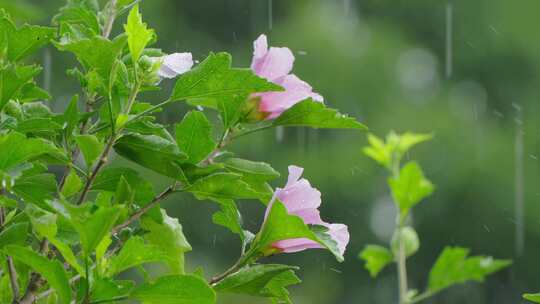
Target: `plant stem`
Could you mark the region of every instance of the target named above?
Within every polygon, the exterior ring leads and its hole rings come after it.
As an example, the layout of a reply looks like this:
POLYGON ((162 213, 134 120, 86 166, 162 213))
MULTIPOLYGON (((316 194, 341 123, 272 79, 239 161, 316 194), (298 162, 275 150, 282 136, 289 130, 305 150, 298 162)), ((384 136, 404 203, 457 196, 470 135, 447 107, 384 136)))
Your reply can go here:
POLYGON ((415 297, 406 304, 413 304, 418 303, 433 296, 436 293, 429 292, 427 291, 415 297))
MULTIPOLYGON (((17 304, 18 302, 19 295, 20 289, 17 280, 17 273, 13 263, 13 260, 11 256, 7 256, 6 259, 8 271, 9 278, 11 286, 12 294, 12 302, 13 304, 17 304)), ((0 226, 1 228, 4 224, 5 218, 5 209, 2 207, 0 207, 0 226)), ((5 190, 2 188, 0 193, 1 195, 5 195, 5 190)))
POLYGON ((102 35, 104 38, 108 38, 112 30, 116 16, 116 10, 117 0, 111 0, 108 4, 108 9, 109 9, 108 13, 108 17, 106 21, 105 22, 102 35))
POLYGON ((111 233, 114 234, 118 233, 122 229, 128 226, 141 217, 141 216, 154 207, 162 200, 170 194, 174 193, 176 187, 176 183, 170 186, 157 196, 148 204, 133 214, 123 223, 118 225, 112 229, 111 233))
MULTIPOLYGON (((408 283, 406 261, 407 257, 406 256, 405 244, 402 235, 402 230, 404 227, 405 220, 402 217, 400 211, 398 207, 396 218, 396 232, 399 237, 398 242, 399 242, 397 258, 398 283, 399 293, 399 304, 408 304, 407 299, 408 287, 408 283)), ((398 179, 400 172, 400 163, 399 158, 396 154, 393 157, 391 171, 394 179, 398 179)))
POLYGON ((244 266, 246 262, 245 258, 245 254, 236 261, 236 263, 224 272, 223 273, 212 278, 209 282, 210 285, 214 285, 218 283, 224 279, 231 274, 235 273, 237 271, 244 266))
POLYGON ((251 129, 246 131, 242 133, 240 133, 232 137, 232 139, 236 139, 244 136, 249 134, 264 130, 269 129, 275 126, 271 125, 267 125, 251 129))

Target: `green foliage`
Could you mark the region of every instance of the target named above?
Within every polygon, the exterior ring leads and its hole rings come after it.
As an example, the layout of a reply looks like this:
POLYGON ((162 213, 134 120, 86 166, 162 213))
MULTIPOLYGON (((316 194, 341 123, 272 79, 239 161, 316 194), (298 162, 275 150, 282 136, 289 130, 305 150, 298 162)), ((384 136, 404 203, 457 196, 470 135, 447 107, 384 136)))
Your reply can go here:
POLYGON ((186 114, 181 122, 176 125, 176 138, 179 148, 188 155, 188 162, 196 164, 206 158, 215 149, 216 144, 213 138, 212 130, 212 126, 211 124, 203 113, 199 111, 191 111, 186 114))
POLYGON ((12 257, 21 263, 28 265, 29 267, 42 275, 56 292, 61 303, 71 303, 71 290, 67 275, 61 263, 56 260, 50 260, 36 253, 29 248, 13 245, 4 248, 4 253, 12 257))
POLYGON ((523 295, 523 298, 529 301, 536 303, 540 303, 540 293, 532 294, 528 293, 523 295))
POLYGON ((436 293, 455 284, 463 283, 471 280, 480 282, 484 280, 485 276, 507 267, 512 263, 510 260, 500 260, 487 256, 476 256, 468 257, 469 250, 465 248, 455 247, 446 247, 437 259, 429 274, 427 291, 431 293, 436 293))
POLYGON ((308 99, 298 103, 283 113, 273 121, 273 126, 304 126, 316 128, 347 129, 356 129, 365 130, 368 128, 351 117, 341 114, 335 109, 326 108, 325 104, 308 99))
POLYGON ((225 279, 214 286, 214 288, 217 292, 247 294, 247 295, 267 297, 279 303, 292 303, 289 297, 289 293, 286 288, 287 286, 300 283, 301 282, 294 272, 299 268, 286 265, 270 264, 264 265, 256 265, 242 268, 237 272, 229 276, 225 279))
POLYGON ((137 62, 141 55, 144 49, 151 40, 154 34, 153 30, 147 29, 147 25, 142 22, 142 17, 139 11, 138 3, 131 10, 128 17, 127 23, 124 27, 128 38, 128 44, 131 56, 133 61, 137 62))
POLYGON ((214 108, 218 108, 215 98, 229 96, 236 94, 247 94, 256 92, 279 91, 283 89, 257 76, 249 69, 231 68, 231 64, 232 60, 230 55, 226 53, 212 53, 196 67, 179 78, 176 83, 173 92, 171 96, 171 100, 186 100, 198 103, 201 102, 214 108))
POLYGON ((143 218, 141 222, 141 226, 146 232, 144 235, 145 240, 154 245, 166 254, 167 258, 165 259, 169 266, 171 274, 184 274, 184 254, 192 250, 192 249, 183 233, 183 230, 181 225, 177 219, 169 217, 164 210, 160 210, 163 218, 162 222, 158 222, 148 216, 143 218))
POLYGON ((410 209, 420 202, 423 199, 431 195, 434 190, 434 187, 432 183, 424 177, 422 170, 416 162, 411 161, 401 168, 399 176, 389 178, 388 183, 392 192, 392 196, 398 207, 402 215, 406 215, 410 209))
POLYGON ((363 125, 321 104, 308 100, 299 103, 272 121, 252 121, 247 125, 245 108, 253 105, 253 93, 283 91, 281 87, 258 76, 251 69, 231 67, 231 54, 214 53, 177 79, 169 99, 162 102, 151 100, 153 91, 160 89, 157 58, 166 55, 160 50, 147 47, 158 40, 156 33, 144 23, 136 0, 110 1, 106 4, 95 0, 69 0, 52 19, 52 27, 25 25, 17 28, 4 12, 0 12, 0 254, 2 261, 15 260, 8 270, 2 262, 0 274, 0 302, 27 303, 25 299, 39 298, 39 303, 99 303, 131 300, 147 303, 216 304, 216 291, 264 297, 276 303, 291 303, 286 287, 300 282, 293 266, 256 264, 261 256, 279 253, 271 246, 275 241, 306 237, 332 252, 340 262, 344 259, 326 227, 306 225, 300 217, 289 214, 282 202, 274 201, 260 230, 256 235, 244 229, 237 200, 258 200, 266 207, 275 193, 269 183, 281 175, 269 164, 233 156, 224 149, 234 138, 273 126, 305 126, 319 128, 341 128, 364 129, 363 125), (169 216, 160 205, 166 197, 178 192, 188 193, 200 200, 211 200, 220 208, 212 216, 213 221, 241 237, 240 262, 230 271, 208 282, 203 278, 202 269, 194 274, 185 274, 185 254, 192 249, 178 219, 169 216), (42 71, 40 66, 22 62, 51 42, 60 52, 73 54, 78 62, 66 73, 80 84, 80 92, 73 96, 63 112, 55 113, 47 100, 59 100, 36 85, 35 77, 42 71), (174 136, 169 133, 172 128, 157 121, 155 114, 172 102, 182 100, 198 109, 190 109, 181 121, 174 121, 174 136), (119 156, 169 179, 171 185, 156 195, 153 184, 139 170, 118 166, 114 151, 119 156), (138 282, 119 280, 124 271, 137 269, 142 274, 138 282), (114 23, 128 10, 123 33, 116 34, 114 23), (163 264, 158 273, 148 274, 145 269, 149 263, 163 264), (216 110, 220 117, 209 119, 199 106, 216 110), (140 92, 147 92, 141 103, 140 92))
POLYGON ((383 268, 394 260, 394 257, 391 251, 384 247, 377 245, 368 245, 360 252, 359 257, 365 261, 365 267, 370 273, 371 277, 375 278, 383 268))
POLYGON ((393 235, 391 241, 391 247, 394 257, 398 255, 400 248, 400 242, 404 243, 403 244, 403 249, 407 258, 415 254, 418 250, 420 246, 420 241, 418 236, 415 230, 412 227, 406 226, 396 230, 393 235))
POLYGON ((153 304, 214 304, 216 300, 215 292, 207 285, 206 281, 195 275, 172 275, 158 278, 154 283, 147 283, 137 288, 132 292, 131 297, 141 301, 142 303, 153 304))

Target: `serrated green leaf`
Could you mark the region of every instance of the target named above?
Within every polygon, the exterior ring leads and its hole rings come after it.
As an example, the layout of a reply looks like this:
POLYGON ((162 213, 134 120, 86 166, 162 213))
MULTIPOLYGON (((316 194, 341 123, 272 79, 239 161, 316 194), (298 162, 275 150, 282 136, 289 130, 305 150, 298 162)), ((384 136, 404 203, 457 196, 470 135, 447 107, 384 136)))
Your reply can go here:
POLYGON ((540 303, 540 293, 537 293, 533 294, 529 293, 527 294, 523 294, 523 298, 529 301, 536 303, 540 303))
POLYGON ((37 173, 29 172, 31 173, 24 172, 22 176, 16 179, 14 186, 12 187, 12 191, 27 202, 36 204, 36 205, 46 209, 45 201, 53 198, 57 192, 56 178, 53 174, 45 173, 37 173))
POLYGON ((416 162, 412 161, 406 164, 401 170, 398 177, 393 177, 389 178, 388 182, 392 191, 392 195, 394 200, 397 204, 402 215, 406 215, 409 211, 412 208, 422 200, 433 193, 434 187, 432 183, 424 177, 422 170, 416 162))
POLYGON ((78 206, 64 205, 68 211, 68 219, 79 234, 81 246, 86 256, 90 255, 102 240, 105 236, 109 234, 121 213, 124 209, 120 206, 105 207, 101 207, 92 212, 90 204, 84 204, 86 205, 78 206))
POLYGON ((82 187, 83 186, 82 182, 80 178, 77 174, 75 170, 71 169, 64 182, 64 184, 62 188, 62 195, 65 197, 70 197, 78 193, 78 192, 82 187))
POLYGON ((147 28, 146 23, 143 23, 141 14, 139 12, 139 7, 137 3, 130 11, 127 20, 127 24, 123 26, 128 37, 128 44, 129 48, 132 58, 133 62, 137 62, 141 55, 143 50, 151 40, 154 34, 153 30, 147 28))
POLYGON ((242 222, 241 215, 238 209, 234 200, 224 199, 218 200, 221 210, 214 213, 212 217, 213 222, 218 225, 225 227, 234 233, 239 235, 242 241, 245 239, 244 232, 242 228, 242 222))
POLYGON ((162 218, 162 222, 158 222, 153 218, 146 216, 142 217, 141 222, 141 227, 148 232, 144 234, 144 238, 150 243, 155 245, 168 255, 167 262, 170 268, 171 273, 176 274, 184 274, 184 254, 192 250, 190 245, 184 235, 182 227, 178 220, 167 215, 164 209, 161 210, 162 218))
POLYGON ((96 35, 100 33, 100 27, 98 19, 96 13, 92 9, 85 5, 85 1, 69 1, 64 7, 60 8, 59 13, 53 17, 52 22, 57 25, 59 24, 66 23, 72 26, 75 25, 90 31, 92 34, 96 35))
POLYGON ((147 135, 129 134, 121 137, 114 146, 115 151, 120 155, 142 166, 167 176, 180 180, 185 180, 179 163, 187 160, 187 155, 179 150, 178 146, 175 143, 154 135, 147 135))
POLYGON ((29 248, 13 245, 4 248, 4 252, 19 262, 27 265, 35 271, 41 274, 46 280, 50 286, 54 289, 58 296, 61 303, 71 303, 71 289, 68 277, 61 263, 56 260, 50 260, 36 253, 29 248))
POLYGON ((368 245, 360 252, 359 257, 365 261, 365 267, 369 272, 372 278, 376 277, 381 270, 387 265, 392 262, 394 258, 391 252, 387 248, 377 245, 368 245))
POLYGON ((256 265, 249 267, 245 267, 227 277, 214 286, 214 289, 219 292, 230 293, 235 293, 272 298, 280 303, 292 303, 289 298, 289 293, 286 288, 287 286, 300 283, 301 282, 294 272, 299 268, 286 265, 268 264, 263 265, 256 265))
POLYGON ((254 179, 266 181, 272 180, 280 176, 279 172, 273 169, 269 164, 262 162, 256 162, 248 160, 237 158, 227 158, 223 163, 227 169, 250 177, 254 179))
POLYGON ((209 198, 218 199, 243 199, 258 198, 258 194, 254 190, 250 188, 248 184, 241 180, 241 175, 230 173, 215 173, 197 180, 192 185, 185 188, 184 190, 192 193, 199 199, 205 199, 209 198))
POLYGON ((364 154, 373 159, 381 165, 391 170, 394 162, 399 163, 404 154, 414 146, 422 142, 429 140, 433 137, 431 134, 419 134, 408 132, 400 135, 392 131, 386 136, 386 141, 384 141, 373 134, 368 134, 368 140, 369 146, 363 148, 364 154))
POLYGON ((188 162, 196 164, 206 158, 215 148, 216 144, 213 138, 212 130, 212 126, 211 124, 203 113, 199 111, 191 111, 186 114, 181 122, 176 125, 176 137, 177 143, 181 150, 185 152, 188 156, 188 162))
MULTIPOLYGON (((236 94, 248 94, 256 92, 275 91, 283 91, 281 87, 255 75, 251 70, 245 69, 231 68, 231 56, 226 53, 210 53, 210 55, 196 67, 182 75, 177 81, 170 99, 174 101, 183 100, 220 98, 226 95, 230 96, 236 94)), ((218 107, 215 99, 213 108, 218 107)))
POLYGON ((8 49, 7 56, 9 61, 17 61, 33 53, 40 48, 48 43, 52 39, 53 39, 56 32, 54 28, 26 24, 18 29, 15 26, 7 17, 4 16, 0 18, 0 36, 6 36, 8 49))
POLYGON ((121 36, 112 41, 106 39, 100 36, 95 36, 89 39, 71 40, 66 37, 56 44, 57 48, 62 51, 68 51, 74 53, 77 58, 87 70, 94 70, 101 78, 104 84, 108 84, 114 63, 121 54, 127 40, 127 37, 121 36))
POLYGON ((18 94, 24 86, 32 81, 33 77, 37 75, 41 71, 40 67, 34 65, 30 66, 24 65, 10 65, 12 64, 0 68, 0 109, 1 111, 8 101, 13 98, 18 94))
POLYGON ((145 304, 216 304, 216 295, 212 288, 210 288, 204 279, 194 275, 172 275, 158 278, 154 283, 146 283, 138 287, 132 292, 131 297, 140 301, 145 304))
POLYGON ((54 136, 58 131, 62 129, 62 126, 55 122, 49 118, 31 118, 19 122, 17 125, 16 131, 25 134, 30 134, 28 133, 37 134, 48 136, 54 136))
POLYGON ((126 242, 118 254, 114 256, 110 259, 109 266, 107 273, 111 277, 133 267, 147 263, 158 262, 165 262, 169 257, 157 246, 145 243, 142 237, 137 236, 133 236, 126 242))
POLYGON ((90 295, 90 301, 92 302, 105 301, 126 296, 129 295, 135 284, 136 283, 132 281, 120 280, 114 280, 107 278, 100 278, 95 280, 90 295))
POLYGON ((29 223, 25 222, 20 223, 15 223, 4 228, 0 233, 0 249, 8 245, 24 245, 28 234, 29 223))
POLYGON ((103 143, 100 142, 96 136, 92 135, 78 135, 74 137, 84 157, 87 167, 91 168, 93 164, 98 158, 102 152, 104 147, 103 143))
POLYGON ((304 126, 318 128, 343 129, 356 129, 365 130, 368 128, 355 119, 339 113, 337 110, 325 107, 324 103, 316 102, 311 99, 307 99, 296 104, 283 113, 273 121, 273 126, 304 126))
POLYGON ((486 256, 476 256, 468 257, 469 250, 465 248, 455 247, 446 247, 440 255, 430 271, 427 290, 432 293, 438 292, 453 285, 463 283, 467 281, 483 281, 486 276, 509 266, 512 262, 509 260, 499 260, 486 256))

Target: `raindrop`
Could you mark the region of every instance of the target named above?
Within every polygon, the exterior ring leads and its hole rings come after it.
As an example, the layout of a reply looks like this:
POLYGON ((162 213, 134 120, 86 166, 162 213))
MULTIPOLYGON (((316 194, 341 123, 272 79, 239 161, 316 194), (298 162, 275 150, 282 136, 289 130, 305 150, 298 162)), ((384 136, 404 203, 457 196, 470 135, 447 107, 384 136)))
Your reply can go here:
POLYGON ((268 29, 271 30, 272 30, 273 26, 273 0, 268 0, 268 29))
POLYGON ((525 226, 524 217, 524 165, 523 161, 524 151, 524 142, 522 126, 522 107, 518 104, 512 104, 516 111, 516 118, 515 151, 515 205, 515 252, 518 257, 523 254, 524 246, 524 224, 525 226))
POLYGON ((445 72, 447 79, 451 78, 452 74, 452 48, 453 36, 452 38, 453 32, 453 7, 451 3, 447 3, 446 8, 446 45, 445 49, 446 49, 445 72))
POLYGON ((284 133, 285 131, 283 126, 277 126, 275 130, 276 141, 279 143, 281 143, 283 141, 284 137, 284 133))

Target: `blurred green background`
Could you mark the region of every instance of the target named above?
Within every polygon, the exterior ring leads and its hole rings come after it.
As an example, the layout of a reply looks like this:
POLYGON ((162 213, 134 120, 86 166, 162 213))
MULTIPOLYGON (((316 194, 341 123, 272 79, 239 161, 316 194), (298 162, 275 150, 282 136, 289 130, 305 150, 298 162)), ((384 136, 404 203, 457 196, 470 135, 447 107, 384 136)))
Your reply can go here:
MULTIPOLYGON (((445 291, 426 303, 522 303, 521 292, 540 291, 540 187, 540 149, 539 102, 540 40, 538 33, 540 2, 533 0, 514 1, 496 0, 425 1, 371 0, 146 0, 140 5, 144 18, 159 35, 158 46, 167 52, 192 52, 199 61, 210 51, 224 50, 233 53, 235 66, 248 67, 251 59, 252 41, 261 33, 267 33, 271 46, 289 46, 296 54, 295 72, 324 96, 327 104, 353 116, 368 125, 374 134, 383 135, 392 129, 398 131, 433 132, 436 139, 415 149, 407 156, 418 160, 424 166, 426 175, 437 185, 436 194, 415 209, 413 222, 422 240, 421 251, 409 260, 410 286, 423 290, 430 267, 445 244, 470 247, 473 254, 486 254, 515 260, 513 267, 490 277, 485 284, 471 283, 445 291), (525 206, 523 218, 515 211, 521 200, 525 206)), ((393 228, 395 211, 389 197, 384 171, 359 152, 366 143, 365 134, 352 131, 321 131, 298 128, 285 130, 281 135, 271 130, 241 139, 230 148, 240 156, 269 162, 283 174, 278 186, 285 182, 287 165, 294 164, 306 167, 305 175, 323 194, 322 217, 331 222, 342 222, 349 226, 351 238, 344 264, 337 263, 329 253, 316 250, 274 257, 266 260, 302 266, 299 274, 304 282, 291 289, 294 303, 302 304, 397 303, 395 268, 385 269, 375 281, 370 279, 357 255, 366 243, 388 243, 393 228)), ((194 249, 187 257, 190 270, 205 264, 207 277, 219 272, 235 261, 240 249, 237 238, 210 221, 216 205, 195 201, 185 194, 177 194, 162 205, 179 218, 194 249)), ((69 97, 77 92, 76 82, 63 72, 76 61, 51 47, 34 59, 47 67, 41 79, 55 97, 51 102, 55 110, 62 111, 69 97)), ((0 6, 9 10, 17 21, 47 24, 57 8, 63 5, 63 0, 0 0, 0 6)), ((253 231, 257 231, 264 211, 260 204, 248 201, 240 203, 246 226, 253 231)), ((163 120, 172 123, 179 121, 188 107, 178 103, 160 114, 163 120)), ((164 99, 173 84, 169 81, 162 92, 144 95, 147 101, 155 103, 164 99)), ((221 303, 267 303, 263 299, 222 297, 221 303)), ((139 167, 161 190, 167 181, 139 167)), ((116 33, 120 32, 124 17, 117 24, 116 33)))

